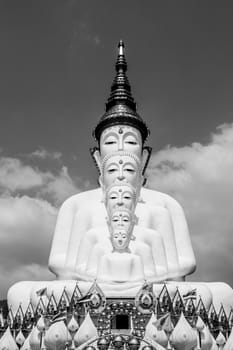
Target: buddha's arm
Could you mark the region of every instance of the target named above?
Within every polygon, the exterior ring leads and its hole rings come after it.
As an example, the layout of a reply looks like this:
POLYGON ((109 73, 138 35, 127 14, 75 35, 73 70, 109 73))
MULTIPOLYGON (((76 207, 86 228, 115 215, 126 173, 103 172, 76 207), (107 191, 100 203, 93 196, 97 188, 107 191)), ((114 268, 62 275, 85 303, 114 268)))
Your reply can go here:
POLYGON ((49 267, 51 271, 55 273, 59 277, 64 274, 64 268, 67 252, 70 233, 72 229, 74 213, 76 211, 76 207, 73 196, 66 201, 64 203, 60 209, 58 215, 54 234, 50 253, 49 262, 49 267))
MULTIPOLYGON (((71 269, 71 270, 76 268, 75 267, 79 258, 79 254, 81 254, 81 259, 84 253, 85 256, 85 251, 79 248, 84 244, 88 252, 89 246, 89 244, 92 244, 87 242, 86 235, 90 228, 91 227, 89 211, 84 208, 81 208, 76 214, 74 218, 73 219, 73 223, 68 244, 67 250, 67 254, 65 264, 66 268, 71 269)), ((92 237, 89 238, 92 239, 92 237)))
MULTIPOLYGON (((165 248, 165 254, 167 262, 168 269, 173 269, 178 266, 179 262, 178 257, 177 242, 176 244, 175 234, 172 221, 168 209, 162 207, 154 206, 151 208, 153 209, 153 213, 151 215, 153 222, 153 229, 157 231, 154 232, 155 236, 158 234, 161 236, 164 243, 163 246, 163 251, 165 248)), ((152 234, 150 233, 149 237, 152 234)))
POLYGON ((150 244, 145 243, 145 242, 142 237, 137 236, 136 241, 137 242, 132 242, 130 249, 132 246, 132 252, 136 255, 138 255, 142 262, 144 267, 144 272, 146 277, 150 276, 149 277, 157 275, 156 265, 156 261, 154 259, 152 252, 152 246, 150 241, 150 244))
MULTIPOLYGON (((157 231, 149 229, 145 229, 138 232, 137 233, 139 239, 144 241, 144 246, 145 244, 146 248, 144 248, 145 253, 147 250, 146 257, 148 258, 152 261, 155 267, 156 272, 156 276, 165 279, 167 278, 168 272, 169 270, 167 262, 167 257, 164 244, 163 239, 159 233, 157 231)), ((177 272, 179 267, 177 261, 177 264, 172 266, 175 271, 177 272)))
POLYGON ((75 269, 80 271, 80 273, 85 273, 85 271, 88 265, 89 259, 92 258, 92 250, 96 245, 98 240, 97 239, 96 230, 94 229, 86 232, 81 241, 79 246, 78 253, 76 253, 76 257, 77 257, 75 264, 75 269))
POLYGON ((194 254, 187 224, 185 216, 182 208, 179 203, 168 195, 164 195, 165 197, 166 208, 170 211, 171 218, 174 229, 176 240, 176 244, 178 253, 180 269, 181 269, 183 276, 191 273, 195 270, 196 266, 196 262, 194 254))
MULTIPOLYGON (((166 255, 164 243, 162 238, 158 233, 154 232, 153 234, 152 241, 152 250, 153 258, 155 262, 156 266, 156 269, 158 276, 163 276, 164 279, 168 276, 169 270, 168 271, 167 257, 166 255)), ((177 265, 173 267, 176 268, 176 273, 178 269, 178 263, 177 265)))

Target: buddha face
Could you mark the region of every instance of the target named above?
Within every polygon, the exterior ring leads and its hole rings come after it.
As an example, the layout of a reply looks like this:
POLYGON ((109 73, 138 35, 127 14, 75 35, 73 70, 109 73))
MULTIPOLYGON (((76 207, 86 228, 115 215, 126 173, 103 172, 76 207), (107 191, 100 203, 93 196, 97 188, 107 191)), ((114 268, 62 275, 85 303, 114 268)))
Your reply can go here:
POLYGON ((128 250, 129 240, 130 242, 130 237, 125 230, 116 229, 112 235, 111 237, 111 241, 113 246, 113 251, 121 252, 125 251, 124 252, 128 250))
POLYGON ((135 128, 130 126, 124 125, 117 125, 105 129, 102 133, 100 139, 100 150, 101 158, 105 157, 105 155, 111 153, 119 151, 126 151, 134 154, 140 158, 142 154, 142 138, 140 132, 135 128))
POLYGON ((141 170, 141 166, 136 156, 128 154, 124 154, 124 152, 116 152, 118 153, 108 155, 103 159, 100 182, 103 187, 106 188, 114 183, 122 184, 127 183, 131 184, 133 187, 137 188, 141 185, 142 179, 141 170))
POLYGON ((105 204, 107 208, 108 211, 111 212, 115 209, 120 208, 125 208, 131 210, 136 206, 136 200, 137 202, 136 195, 136 191, 133 187, 126 184, 122 184, 124 185, 116 185, 110 186, 110 188, 106 190, 105 199, 105 204))
POLYGON ((113 212, 110 218, 109 224, 113 230, 116 229, 124 229, 128 232, 132 223, 132 215, 129 211, 121 210, 117 210, 113 212))

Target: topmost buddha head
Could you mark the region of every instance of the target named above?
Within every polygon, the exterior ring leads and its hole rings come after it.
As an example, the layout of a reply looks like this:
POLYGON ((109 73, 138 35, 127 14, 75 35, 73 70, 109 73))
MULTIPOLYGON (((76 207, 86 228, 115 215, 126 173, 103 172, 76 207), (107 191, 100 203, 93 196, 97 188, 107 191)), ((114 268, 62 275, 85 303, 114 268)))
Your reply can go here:
POLYGON ((136 104, 131 93, 131 88, 127 76, 126 77, 127 65, 124 53, 124 45, 122 41, 120 41, 118 47, 118 55, 115 67, 116 69, 116 75, 111 88, 111 92, 106 105, 106 110, 93 132, 93 135, 99 145, 99 149, 94 150, 93 155, 98 166, 99 166, 101 159, 110 153, 118 151, 127 151, 145 159, 143 163, 147 163, 150 152, 147 147, 144 153, 144 143, 149 135, 149 130, 145 123, 137 112, 136 104))

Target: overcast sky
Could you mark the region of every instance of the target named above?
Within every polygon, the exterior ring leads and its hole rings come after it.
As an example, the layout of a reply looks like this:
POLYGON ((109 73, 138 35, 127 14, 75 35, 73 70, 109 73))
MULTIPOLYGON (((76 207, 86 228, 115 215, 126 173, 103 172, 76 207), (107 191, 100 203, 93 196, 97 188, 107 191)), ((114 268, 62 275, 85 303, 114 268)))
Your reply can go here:
POLYGON ((197 272, 191 276, 191 280, 214 281, 223 281, 233 285, 233 214, 233 20, 233 1, 154 0, 138 1, 23 0, 0 0, 0 116, 1 120, 0 141, 0 298, 5 297, 8 287, 18 280, 53 278, 46 268, 58 207, 71 194, 97 186, 97 175, 89 153, 89 147, 93 146, 92 131, 104 111, 104 107, 114 75, 117 42, 121 39, 125 41, 127 59, 129 68, 128 75, 139 112, 149 126, 152 133, 148 142, 154 151, 148 172, 148 186, 173 195, 182 205, 186 213, 198 265, 197 272))

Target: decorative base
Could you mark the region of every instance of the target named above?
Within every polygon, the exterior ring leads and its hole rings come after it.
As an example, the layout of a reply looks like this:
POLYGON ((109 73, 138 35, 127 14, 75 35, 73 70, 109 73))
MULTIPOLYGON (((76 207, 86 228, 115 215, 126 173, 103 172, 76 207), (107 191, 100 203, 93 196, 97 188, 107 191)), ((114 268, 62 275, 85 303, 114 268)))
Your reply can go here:
MULTIPOLYGON (((205 345, 206 350, 219 343, 231 342, 233 334, 230 336, 233 323, 233 311, 227 313, 222 305, 218 311, 208 298, 212 296, 207 284, 182 282, 172 282, 154 285, 145 283, 141 288, 131 289, 132 296, 113 296, 114 292, 109 286, 72 281, 55 281, 53 282, 35 282, 31 284, 31 301, 25 310, 24 304, 18 305, 16 313, 10 308, 8 317, 2 326, 2 331, 9 327, 0 340, 0 349, 4 348, 8 343, 19 342, 29 342, 32 349, 43 344, 49 349, 79 348, 94 349, 122 348, 124 345, 135 350, 140 347, 161 349, 165 348, 170 349, 174 348, 178 350, 200 348, 205 345), (39 344, 34 344, 39 340, 39 344)), ((18 296, 29 282, 22 282, 13 286, 9 292, 9 298, 13 297, 14 293, 18 290, 18 296)), ((232 293, 231 287, 218 283, 212 286, 215 291, 224 290, 232 293)), ((225 305, 229 305, 225 299, 225 305)))

